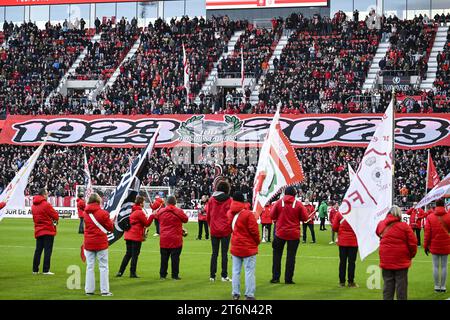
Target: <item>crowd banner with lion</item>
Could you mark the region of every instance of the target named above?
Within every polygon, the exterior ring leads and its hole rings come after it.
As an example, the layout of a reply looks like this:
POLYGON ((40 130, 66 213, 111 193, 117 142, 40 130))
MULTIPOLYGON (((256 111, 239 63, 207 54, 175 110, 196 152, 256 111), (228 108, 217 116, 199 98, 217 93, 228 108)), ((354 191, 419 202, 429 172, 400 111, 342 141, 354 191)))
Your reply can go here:
MULTIPOLYGON (((99 147, 145 147, 159 125, 161 129, 155 147, 196 146, 220 146, 224 145, 238 147, 261 146, 269 128, 274 115, 230 115, 216 114, 214 115, 140 115, 132 116, 122 115, 108 116, 104 115, 90 116, 81 115, 61 116, 9 116, 4 123, 0 136, 0 144, 38 146, 49 132, 53 135, 48 140, 48 144, 67 146, 81 145, 99 147)), ((367 147, 378 123, 381 118, 380 114, 322 114, 318 115, 281 115, 280 122, 283 131, 294 148, 309 147, 347 146, 352 147, 367 147)), ((405 149, 422 149, 437 146, 450 146, 450 114, 401 114, 396 116, 396 148, 405 149)))

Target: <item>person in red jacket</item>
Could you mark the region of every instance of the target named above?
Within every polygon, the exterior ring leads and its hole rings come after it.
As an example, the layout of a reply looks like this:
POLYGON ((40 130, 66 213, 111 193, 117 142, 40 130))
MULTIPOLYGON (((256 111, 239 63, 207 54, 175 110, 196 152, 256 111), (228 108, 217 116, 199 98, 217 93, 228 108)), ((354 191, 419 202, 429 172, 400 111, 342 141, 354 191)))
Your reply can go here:
POLYGON ((423 222, 422 224, 423 219, 427 216, 423 209, 419 208, 419 209, 414 208, 417 204, 417 202, 413 202, 413 207, 406 211, 406 213, 410 216, 409 220, 409 224, 415 233, 417 238, 418 246, 421 246, 421 235, 420 235, 422 227, 423 222))
POLYGON ((314 205, 310 203, 311 202, 307 199, 306 199, 304 207, 306 208, 308 215, 308 219, 304 222, 302 226, 303 228, 303 243, 306 243, 307 239, 307 229, 308 227, 311 233, 312 239, 311 243, 315 243, 316 241, 315 237, 314 224, 316 217, 316 209, 314 205))
POLYGON ((207 221, 210 228, 212 252, 210 267, 210 281, 214 282, 215 280, 217 269, 217 264, 219 249, 221 247, 222 269, 221 274, 222 281, 232 281, 228 276, 228 253, 231 231, 231 227, 228 222, 227 213, 230 208, 232 200, 229 195, 230 189, 230 184, 226 181, 220 181, 217 185, 216 190, 208 201, 206 213, 207 213, 207 221))
POLYGON ((271 205, 269 202, 265 207, 261 215, 262 235, 262 242, 271 242, 270 234, 271 235, 272 220, 270 216, 271 205))
MULTIPOLYGON (((164 207, 164 199, 158 196, 156 196, 154 201, 150 206, 154 214, 155 214, 161 209, 164 207)), ((152 236, 157 237, 159 236, 160 229, 159 231, 159 224, 158 220, 154 219, 155 223, 156 231, 154 235, 152 236)))
POLYGON ((275 233, 274 240, 272 244, 273 252, 273 262, 271 283, 280 283, 281 265, 281 260, 285 244, 287 243, 287 254, 285 272, 285 284, 294 284, 293 278, 295 265, 295 259, 300 239, 300 221, 307 221, 308 217, 307 211, 303 204, 295 198, 297 193, 294 187, 289 186, 285 189, 284 196, 274 204, 271 210, 270 215, 275 224, 275 233))
MULTIPOLYGON (((338 210, 339 206, 337 200, 333 205, 331 209, 330 208, 329 221, 330 225, 332 225, 335 218, 338 212, 338 210)), ((331 242, 330 240, 329 244, 334 244, 336 232, 331 228, 331 242)))
POLYGON ((109 212, 106 211, 101 208, 101 197, 96 193, 92 193, 88 200, 88 204, 85 209, 84 216, 85 229, 83 246, 86 259, 86 274, 85 293, 88 295, 93 295, 95 291, 95 273, 94 269, 95 265, 95 260, 97 259, 99 263, 100 277, 100 288, 102 296, 112 296, 109 286, 108 246, 109 248, 107 233, 114 230, 113 222, 110 218, 109 212))
POLYGON ((147 217, 143 210, 144 204, 144 197, 140 196, 136 196, 135 204, 132 208, 132 212, 130 216, 130 229, 124 233, 124 238, 126 242, 126 253, 122 261, 119 271, 116 275, 116 277, 121 277, 125 271, 126 268, 131 258, 130 273, 130 278, 138 278, 136 272, 138 259, 141 249, 142 241, 144 241, 145 229, 150 226, 154 219, 154 215, 152 214, 147 217))
POLYGON ((48 194, 46 189, 42 187, 37 195, 33 197, 33 202, 31 210, 32 211, 34 226, 34 234, 36 241, 36 246, 33 261, 33 274, 39 274, 39 268, 42 251, 44 252, 43 274, 52 275, 55 273, 50 272, 51 257, 53 248, 54 238, 57 232, 56 228, 59 218, 58 214, 51 204, 47 202, 48 194))
POLYGON ((84 232, 84 212, 86 204, 85 203, 84 198, 84 194, 80 193, 79 195, 78 193, 78 199, 76 200, 77 204, 78 218, 79 216, 80 221, 79 225, 79 229, 78 233, 81 234, 85 233, 84 232))
POLYGON ((384 282, 383 295, 383 300, 393 300, 396 291, 397 300, 407 300, 408 270, 411 265, 411 261, 415 256, 417 252, 417 240, 411 228, 405 222, 401 222, 402 214, 401 209, 397 206, 393 206, 386 218, 378 223, 376 233, 381 239, 379 249, 380 265, 384 282))
POLYGON ((256 280, 255 282, 256 260, 256 256, 260 242, 260 237, 257 220, 252 211, 246 209, 244 195, 240 192, 234 192, 233 199, 228 214, 228 220, 232 228, 231 245, 230 251, 232 256, 232 294, 233 300, 239 300, 240 296, 240 276, 243 263, 245 272, 245 294, 246 300, 255 300, 256 280))
POLYGON ((167 274, 169 256, 171 258, 172 274, 172 279, 177 280, 182 280, 179 276, 179 271, 180 255, 182 250, 183 240, 183 231, 182 224, 188 222, 188 217, 184 212, 184 211, 176 207, 176 198, 170 195, 167 199, 167 206, 159 211, 158 212, 155 217, 160 223, 160 252, 161 256, 160 273, 160 279, 165 281, 167 274))
POLYGON ((209 238, 209 230, 207 221, 206 206, 208 201, 208 197, 207 195, 203 195, 198 208, 198 235, 196 239, 196 240, 200 240, 202 239, 203 227, 205 230, 205 239, 208 240, 209 238))
POLYGON ((332 225, 333 230, 338 233, 338 238, 337 243, 339 247, 339 256, 340 260, 339 267, 339 271, 340 287, 345 287, 346 271, 348 261, 348 287, 358 287, 354 281, 355 269, 355 264, 357 256, 358 246, 357 239, 355 234, 349 223, 345 220, 340 212, 337 212, 332 225))
POLYGON ((450 213, 445 210, 443 198, 436 201, 436 205, 433 213, 428 216, 425 226, 424 241, 424 249, 426 254, 432 253, 433 263, 433 274, 436 292, 446 292, 446 280, 447 274, 448 254, 450 254, 450 237, 449 233, 450 229, 450 213))

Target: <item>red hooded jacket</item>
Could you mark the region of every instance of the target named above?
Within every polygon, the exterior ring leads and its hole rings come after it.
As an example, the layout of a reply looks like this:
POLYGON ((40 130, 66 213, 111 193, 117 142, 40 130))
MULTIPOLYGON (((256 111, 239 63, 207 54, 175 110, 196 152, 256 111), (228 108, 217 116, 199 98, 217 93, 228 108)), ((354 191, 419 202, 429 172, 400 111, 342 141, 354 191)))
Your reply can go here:
POLYGON ((270 214, 271 209, 271 205, 266 205, 261 215, 261 224, 272 224, 272 220, 270 214))
POLYGON ((231 247, 230 251, 232 255, 239 257, 247 257, 255 255, 258 253, 258 246, 260 242, 260 236, 257 221, 252 211, 245 208, 245 203, 233 201, 227 214, 230 226, 232 226, 232 222, 235 216, 239 213, 239 215, 236 220, 232 233, 231 242, 231 247))
POLYGON ((332 224, 332 230, 338 233, 338 238, 337 242, 339 246, 348 247, 358 247, 357 239, 355 234, 349 223, 345 220, 343 220, 343 215, 339 212, 337 212, 337 213, 332 224))
POLYGON ((37 195, 33 197, 32 213, 33 217, 35 234, 35 238, 46 235, 56 236, 56 231, 56 227, 52 221, 59 221, 59 216, 55 209, 47 201, 42 195, 37 195))
POLYGON ((207 215, 207 221, 210 228, 210 233, 212 237, 221 238, 230 236, 231 232, 231 226, 228 222, 227 213, 230 208, 232 200, 229 196, 223 193, 218 193, 220 194, 213 195, 209 200, 206 207, 207 215))
POLYGON ((406 215, 407 213, 410 217, 409 224, 412 229, 421 229, 422 227, 422 222, 423 220, 426 216, 426 214, 423 209, 419 208, 420 209, 417 209, 413 207, 406 211, 406 215))
POLYGON ((86 205, 85 201, 82 199, 78 198, 76 201, 77 203, 78 217, 80 218, 84 218, 84 212, 86 205))
POLYGON ((380 268, 390 270, 398 270, 405 269, 410 267, 412 258, 414 258, 417 252, 417 239, 409 225, 405 222, 401 222, 401 219, 388 214, 384 220, 380 221, 375 232, 381 239, 379 248, 380 264, 380 268), (389 229, 386 228, 390 225, 389 229), (383 236, 380 235, 384 232, 383 236))
POLYGON ((130 216, 130 222, 131 226, 129 230, 124 233, 124 239, 133 241, 142 242, 144 238, 144 229, 150 226, 154 219, 154 215, 151 215, 147 218, 145 214, 140 205, 134 205, 132 208, 132 212, 130 216))
POLYGON ((101 226, 108 231, 112 232, 114 229, 113 222, 110 218, 109 212, 101 209, 100 204, 96 203, 91 203, 86 206, 85 210, 84 221, 85 225, 84 238, 84 249, 91 251, 99 251, 107 249, 109 245, 108 243, 107 234, 102 231, 92 220, 89 215, 92 214, 97 221, 101 226))
POLYGON ((276 202, 272 208, 270 212, 271 219, 275 221, 276 228, 275 233, 276 236, 284 240, 300 240, 300 221, 306 221, 308 218, 307 210, 300 201, 296 201, 295 206, 294 205, 295 197, 291 195, 285 195, 284 197, 276 202))
POLYGON ((184 212, 184 211, 172 205, 167 205, 166 207, 158 211, 155 217, 160 223, 160 247, 169 249, 170 248, 177 248, 182 247, 183 243, 183 235, 182 224, 188 222, 188 216, 184 212))
POLYGON ((427 221, 425 225, 424 242, 424 249, 427 249, 433 254, 445 255, 450 254, 450 236, 447 230, 450 230, 450 214, 446 211, 444 207, 436 207, 433 213, 427 217, 427 221), (447 231, 441 223, 438 217, 441 217, 443 225, 446 225, 447 231))

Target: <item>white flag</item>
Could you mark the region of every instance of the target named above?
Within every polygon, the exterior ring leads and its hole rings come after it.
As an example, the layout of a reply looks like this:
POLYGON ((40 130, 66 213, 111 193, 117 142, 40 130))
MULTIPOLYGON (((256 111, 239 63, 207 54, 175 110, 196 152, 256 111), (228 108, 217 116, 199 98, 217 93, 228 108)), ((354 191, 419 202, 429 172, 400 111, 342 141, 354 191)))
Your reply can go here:
POLYGON ((431 202, 441 198, 444 197, 450 197, 450 172, 446 177, 427 194, 415 207, 415 208, 419 208, 425 206, 431 202))
POLYGON ((353 169, 349 163, 348 166, 349 176, 350 184, 354 178, 356 174, 354 170, 353 169))
POLYGON ((47 140, 47 137, 42 144, 38 147, 32 155, 21 168, 19 171, 0 196, 0 202, 6 202, 6 206, 0 210, 0 221, 2 220, 4 215, 8 209, 25 209, 25 196, 24 192, 27 185, 29 177, 42 150, 47 140))
POLYGON ((391 101, 369 144, 356 173, 349 186, 339 210, 355 232, 358 242, 361 260, 362 260, 377 249, 379 245, 379 239, 375 232, 379 222, 385 218, 392 205, 392 185, 393 163, 392 159, 393 151, 393 123, 394 119, 393 108, 393 101, 391 101))
POLYGON ((184 82, 184 86, 186 90, 186 96, 187 94, 186 100, 189 105, 189 94, 190 90, 189 79, 189 63, 187 57, 185 47, 183 42, 182 46, 183 52, 183 66, 184 82))
POLYGON ((90 196, 93 192, 92 186, 92 182, 89 168, 87 160, 86 152, 84 152, 84 164, 85 182, 85 193, 84 195, 86 200, 88 200, 90 196))

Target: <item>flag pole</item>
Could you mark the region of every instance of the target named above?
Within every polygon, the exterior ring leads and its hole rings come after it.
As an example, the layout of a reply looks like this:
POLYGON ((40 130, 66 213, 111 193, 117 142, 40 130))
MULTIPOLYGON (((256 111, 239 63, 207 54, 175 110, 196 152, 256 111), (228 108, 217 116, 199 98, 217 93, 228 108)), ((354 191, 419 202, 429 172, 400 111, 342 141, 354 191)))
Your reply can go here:
POLYGON ((396 94, 395 87, 393 87, 392 92, 392 101, 393 105, 392 112, 392 141, 392 180, 391 182, 392 186, 391 205, 394 205, 395 197, 395 145, 395 123, 396 103, 397 103, 396 98, 396 94))

